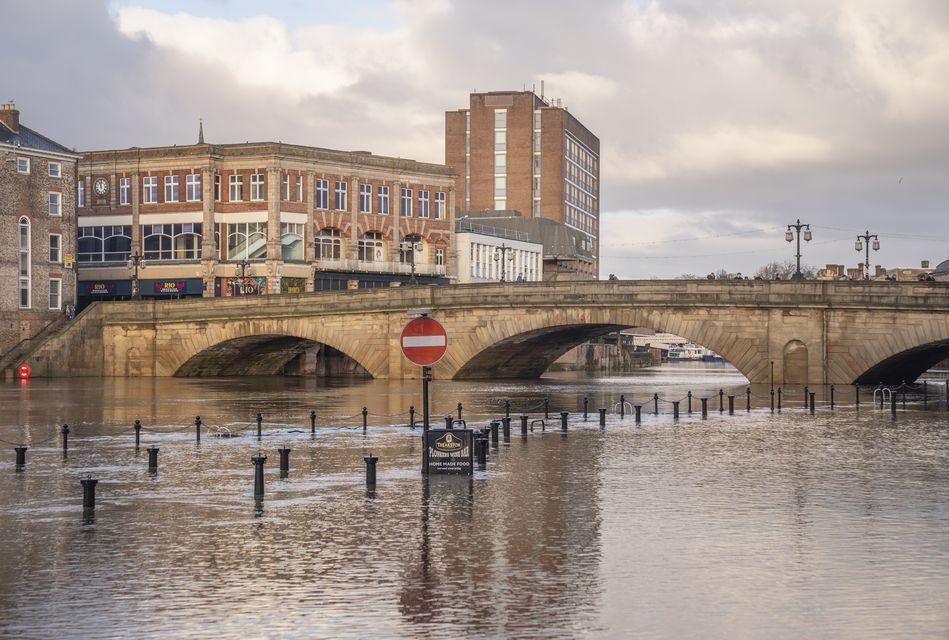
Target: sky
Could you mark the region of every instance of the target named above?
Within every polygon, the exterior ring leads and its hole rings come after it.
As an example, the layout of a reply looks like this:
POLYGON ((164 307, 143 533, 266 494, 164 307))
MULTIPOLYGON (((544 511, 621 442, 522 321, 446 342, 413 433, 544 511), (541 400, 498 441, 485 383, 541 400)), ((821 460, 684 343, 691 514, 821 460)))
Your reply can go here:
POLYGON ((466 107, 470 91, 539 89, 543 80, 547 97, 559 98, 601 141, 601 277, 666 278, 723 270, 748 274, 769 261, 794 259, 794 247, 783 239, 788 223, 810 223, 814 239, 802 247, 804 264, 857 264, 856 235, 868 231, 880 236, 870 264, 907 267, 949 258, 949 1, 941 0, 555 0, 248 1, 244 0, 3 0, 5 62, 0 73, 1 101, 15 100, 23 124, 78 150, 195 143, 201 117, 207 142, 279 141, 444 163, 444 112, 466 107))

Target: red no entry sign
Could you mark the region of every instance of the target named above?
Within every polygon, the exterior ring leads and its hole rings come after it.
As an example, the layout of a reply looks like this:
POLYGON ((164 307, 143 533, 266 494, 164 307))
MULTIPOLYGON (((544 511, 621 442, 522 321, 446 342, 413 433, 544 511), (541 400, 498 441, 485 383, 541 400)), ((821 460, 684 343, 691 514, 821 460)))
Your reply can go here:
POLYGON ((401 349, 406 358, 421 366, 431 366, 441 359, 447 348, 447 334, 443 326, 437 321, 430 318, 424 317, 414 319, 406 325, 401 334, 401 349))

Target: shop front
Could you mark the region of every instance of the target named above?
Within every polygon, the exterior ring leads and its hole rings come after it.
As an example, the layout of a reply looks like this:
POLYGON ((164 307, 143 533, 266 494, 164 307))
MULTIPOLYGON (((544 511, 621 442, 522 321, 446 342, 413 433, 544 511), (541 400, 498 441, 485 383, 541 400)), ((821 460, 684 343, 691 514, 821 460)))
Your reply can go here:
POLYGON ((251 295, 264 295, 268 293, 267 288, 267 280, 266 276, 248 276, 244 277, 237 276, 233 277, 221 277, 215 279, 215 297, 235 297, 251 295))
POLYGON ((130 280, 90 280, 88 281, 79 281, 78 286, 77 307, 80 311, 93 302, 98 301, 127 300, 131 298, 132 289, 130 280))
POLYGON ((199 278, 181 278, 183 279, 141 280, 141 293, 143 298, 171 298, 200 297, 203 295, 204 285, 203 280, 199 278))

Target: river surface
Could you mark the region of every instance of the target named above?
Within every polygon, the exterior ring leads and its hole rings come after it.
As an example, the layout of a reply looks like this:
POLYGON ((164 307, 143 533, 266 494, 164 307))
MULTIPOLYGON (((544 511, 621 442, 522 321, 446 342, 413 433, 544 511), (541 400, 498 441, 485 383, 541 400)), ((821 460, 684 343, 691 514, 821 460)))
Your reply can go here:
POLYGON ((545 397, 553 420, 522 438, 515 419, 511 441, 491 450, 487 468, 471 477, 420 477, 420 431, 407 428, 409 405, 421 406, 419 381, 320 382, 293 378, 192 379, 58 379, 0 386, 0 638, 747 638, 949 638, 949 418, 941 383, 931 385, 928 405, 911 395, 895 417, 871 403, 872 390, 864 389, 857 409, 852 388, 838 389, 831 409, 828 389, 818 389, 815 414, 803 409, 803 389, 786 389, 780 413, 769 411, 769 387, 754 387, 751 412, 746 410, 745 379, 728 365, 681 363, 614 377, 557 372, 535 381, 471 382, 434 381, 432 388, 433 425, 460 403, 469 426, 503 415, 503 399, 510 399, 512 414, 542 417, 545 397), (255 503, 251 455, 266 454, 266 497, 255 503), (81 476, 99 479, 94 516, 83 515, 81 476), (644 406, 641 424, 619 414, 619 395, 644 406), (379 456, 376 491, 366 490, 364 454, 379 456), (736 395, 734 416, 718 410, 718 389, 736 395), (291 447, 289 476, 279 477, 277 448, 291 447), (29 445, 25 469, 15 470, 13 442, 29 445), (159 471, 148 473, 145 446, 159 446, 159 471), (68 455, 64 457, 57 426, 70 424, 68 455), (133 420, 142 420, 141 449, 135 450, 133 420), (560 431, 559 411, 570 411, 569 431, 560 431), (194 416, 203 417, 202 440, 195 443, 194 416), (707 420, 699 414, 701 396, 711 397, 707 420), (256 440, 256 412, 263 413, 263 440, 256 440), (671 401, 682 398, 680 420, 673 421, 671 401), (609 408, 605 429, 598 426, 597 408, 609 408), (317 411, 316 435, 310 435, 310 410, 317 411), (583 397, 588 397, 590 420, 582 420, 583 397), (362 406, 368 407, 368 430, 362 431, 362 406), (660 394, 659 415, 654 415, 653 393, 660 394), (691 416, 684 396, 695 394, 691 416))

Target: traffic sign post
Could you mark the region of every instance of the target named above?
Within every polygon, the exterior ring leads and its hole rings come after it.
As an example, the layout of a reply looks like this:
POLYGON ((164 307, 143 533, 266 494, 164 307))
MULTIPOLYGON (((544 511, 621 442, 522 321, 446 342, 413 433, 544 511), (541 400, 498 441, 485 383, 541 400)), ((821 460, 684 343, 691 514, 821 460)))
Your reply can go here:
POLYGON ((429 384, 432 378, 432 367, 445 353, 447 349, 447 334, 443 326, 437 321, 422 313, 422 317, 410 321, 403 330, 400 339, 401 350, 407 359, 422 367, 422 383, 423 427, 422 431, 423 447, 422 473, 428 476, 429 468, 428 435, 429 427, 429 384))

